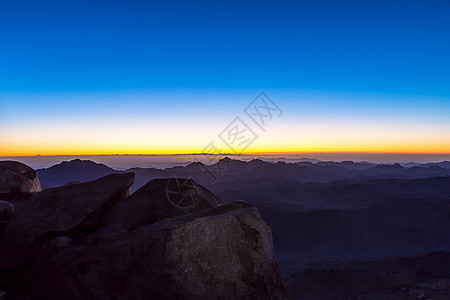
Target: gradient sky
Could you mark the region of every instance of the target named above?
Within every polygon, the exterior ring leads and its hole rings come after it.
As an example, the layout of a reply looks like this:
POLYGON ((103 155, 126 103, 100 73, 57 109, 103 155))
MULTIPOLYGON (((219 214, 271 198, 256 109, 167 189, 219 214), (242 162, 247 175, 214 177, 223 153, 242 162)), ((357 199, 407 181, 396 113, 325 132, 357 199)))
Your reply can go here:
POLYGON ((237 116, 254 126, 242 111, 260 91, 265 91, 284 112, 281 117, 271 121, 265 133, 254 127, 259 137, 246 151, 251 152, 377 152, 450 153, 450 1, 159 1, 15 1, 0 1, 0 156, 15 155, 103 154, 120 153, 174 153, 199 152, 237 116))

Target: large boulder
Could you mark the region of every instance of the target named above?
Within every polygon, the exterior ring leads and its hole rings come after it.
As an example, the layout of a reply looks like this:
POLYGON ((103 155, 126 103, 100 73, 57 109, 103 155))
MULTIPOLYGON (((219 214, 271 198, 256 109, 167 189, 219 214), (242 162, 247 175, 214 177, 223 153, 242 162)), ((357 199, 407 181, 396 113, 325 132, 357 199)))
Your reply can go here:
POLYGON ((271 229, 261 218, 257 210, 246 202, 232 202, 215 208, 163 220, 136 230, 114 232, 96 237, 72 246, 40 249, 39 258, 32 267, 28 267, 15 277, 27 282, 27 289, 21 288, 22 298, 45 299, 288 299, 273 253, 271 229))
POLYGON ((171 178, 166 179, 153 179, 130 196, 116 205, 105 219, 108 222, 123 226, 127 229, 135 229, 145 225, 154 223, 165 218, 171 218, 177 216, 218 206, 223 203, 218 197, 208 190, 191 179, 171 178))
POLYGON ((21 210, 20 214, 11 220, 7 226, 0 242, 0 272, 15 266, 27 256, 31 246, 35 241, 44 239, 45 237, 60 234, 68 234, 74 236, 88 233, 98 227, 102 218, 111 208, 114 204, 128 196, 130 187, 134 180, 134 173, 125 173, 123 174, 112 174, 91 182, 69 185, 57 188, 47 189, 31 197, 21 210))
POLYGON ((16 263, 0 276, 0 285, 11 299, 200 299, 288 299, 273 252, 271 229, 262 219, 257 209, 245 202, 240 201, 223 204, 215 195, 192 181, 154 180, 130 197, 123 199, 125 175, 112 175, 89 183, 68 185, 57 189, 52 189, 53 193, 31 199, 12 226, 7 228, 9 241, 14 243, 13 232, 26 247, 18 247, 22 253, 27 249, 27 257, 21 256, 23 264, 16 263), (95 206, 94 198, 114 199, 95 206), (111 190, 110 194, 96 193, 107 188, 111 190), (33 218, 31 213, 34 209, 40 217, 33 218), (86 193, 76 193, 82 186, 86 193), (84 205, 73 204, 86 201, 84 205), (123 178, 119 185, 118 178, 123 178))
POLYGON ((0 161, 0 194, 21 193, 26 193, 41 192, 41 186, 36 174, 35 170, 22 163, 14 161, 0 161))

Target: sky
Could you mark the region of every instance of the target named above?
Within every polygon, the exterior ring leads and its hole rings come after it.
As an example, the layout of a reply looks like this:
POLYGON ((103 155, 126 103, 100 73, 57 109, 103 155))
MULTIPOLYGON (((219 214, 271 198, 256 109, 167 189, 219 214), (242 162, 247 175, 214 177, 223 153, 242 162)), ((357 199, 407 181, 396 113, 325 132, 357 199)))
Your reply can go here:
POLYGON ((189 153, 205 152, 212 141, 220 151, 233 153, 334 152, 431 153, 450 154, 450 1, 140 1, 5 1, 0 2, 0 156, 189 153), (242 147, 230 142, 232 129, 244 129, 253 137, 242 147), (251 115, 255 106, 259 109, 259 115, 251 115), (266 105, 258 96, 263 93, 266 105))

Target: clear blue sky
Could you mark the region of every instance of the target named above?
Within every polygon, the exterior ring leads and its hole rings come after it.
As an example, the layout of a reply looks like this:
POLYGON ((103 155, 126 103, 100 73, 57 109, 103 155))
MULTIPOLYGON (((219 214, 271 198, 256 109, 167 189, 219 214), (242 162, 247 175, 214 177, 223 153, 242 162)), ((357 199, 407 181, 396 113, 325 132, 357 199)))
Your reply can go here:
MULTIPOLYGON (((378 112, 369 123, 380 121, 381 113, 397 114, 399 122, 414 123, 438 119, 437 128, 450 128, 447 120, 450 98, 450 1, 158 1, 6 1, 0 1, 0 111, 0 125, 4 130, 15 127, 15 122, 22 122, 20 112, 31 106, 38 110, 26 113, 28 118, 31 113, 69 118, 80 111, 67 109, 78 105, 99 114, 111 104, 117 108, 114 121, 122 110, 138 114, 144 109, 154 109, 159 117, 166 117, 173 125, 177 122, 165 108, 171 107, 181 115, 186 108, 182 104, 199 96, 195 104, 205 113, 215 113, 206 93, 221 98, 228 96, 221 91, 235 91, 228 100, 240 108, 260 90, 268 91, 290 110, 286 120, 302 119, 305 102, 293 106, 295 96, 318 92, 320 99, 309 100, 326 110, 330 106, 327 116, 334 113, 356 120, 371 110, 378 112), (412 116, 429 113, 425 119, 417 120, 401 114, 404 109, 412 116), (124 99, 141 107, 131 112, 124 99), (147 91, 153 96, 142 102, 142 91, 147 91), (122 97, 112 96, 118 90, 122 97)), ((39 119, 28 120, 41 132, 39 119)), ((303 126, 292 121, 291 126, 303 126)), ((111 117, 104 111, 104 119, 111 117)), ((223 119, 233 118, 232 113, 223 119)))
POLYGON ((0 91, 62 91, 156 88, 282 88, 333 90, 450 96, 450 1, 219 1, 5 1, 0 3, 0 91))

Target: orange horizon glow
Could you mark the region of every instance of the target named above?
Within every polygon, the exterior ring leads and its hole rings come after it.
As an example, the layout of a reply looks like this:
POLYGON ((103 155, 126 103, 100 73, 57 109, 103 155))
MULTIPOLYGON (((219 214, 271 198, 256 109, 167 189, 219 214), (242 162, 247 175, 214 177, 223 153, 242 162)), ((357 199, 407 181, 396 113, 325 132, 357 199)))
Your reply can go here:
MULTIPOLYGON (((259 147, 251 145, 247 150, 241 153, 235 153, 231 150, 221 146, 221 154, 267 155, 286 154, 313 154, 328 153, 395 154, 422 154, 445 155, 450 154, 450 141, 443 143, 438 143, 428 140, 421 141, 414 143, 410 141, 404 141, 403 146, 399 143, 385 144, 379 144, 375 141, 369 144, 352 143, 344 139, 340 143, 335 145, 327 144, 323 142, 300 141, 296 144, 304 144, 297 146, 280 142, 278 146, 272 146, 267 142, 259 147)), ((178 145, 167 147, 155 145, 124 146, 117 144, 112 144, 107 141, 101 143, 85 145, 76 140, 71 143, 65 141, 58 144, 51 143, 51 144, 21 142, 8 145, 0 145, 0 156, 51 156, 102 155, 168 155, 199 154, 206 153, 203 147, 177 147, 178 145)))
MULTIPOLYGON (((12 95, 0 121, 0 156, 27 156, 100 155, 155 155, 198 154, 204 152, 205 147, 213 140, 221 153, 234 154, 219 138, 221 133, 242 107, 241 102, 229 108, 224 106, 218 111, 204 103, 210 103, 208 99, 192 100, 197 93, 179 96, 167 96, 164 101, 142 102, 132 100, 117 99, 106 106, 98 104, 95 98, 68 96, 70 107, 54 106, 58 102, 49 95, 36 96, 44 106, 38 106, 37 111, 23 110, 18 103, 28 103, 30 97, 17 100, 12 95), (194 110, 190 101, 176 102, 174 99, 190 99, 198 104, 194 110)), ((325 96, 295 94, 274 96, 286 112, 281 117, 268 123, 267 130, 261 130, 247 118, 242 116, 258 137, 245 150, 242 154, 253 155, 342 153, 407 154, 428 154, 445 155, 450 154, 450 126, 448 115, 450 102, 435 99, 435 105, 430 107, 430 98, 410 99, 409 105, 397 104, 395 99, 381 97, 374 100, 368 96, 352 101, 342 96, 329 99, 325 96)), ((232 98, 229 94, 222 102, 230 104, 232 98)))
MULTIPOLYGON (((190 151, 182 152, 174 150, 172 151, 167 151, 163 152, 159 151, 147 152, 137 152, 133 151, 123 152, 119 151, 107 152, 87 151, 77 152, 46 152, 36 153, 35 151, 31 152, 26 152, 6 153, 0 152, 0 157, 26 157, 43 156, 41 157, 50 156, 115 156, 113 155, 146 156, 183 155, 194 155, 209 154, 198 151, 190 151)), ((239 153, 225 152, 216 155, 249 155, 253 156, 260 155, 297 155, 332 154, 392 154, 399 155, 403 154, 408 155, 450 155, 450 151, 446 152, 432 151, 425 152, 413 151, 370 151, 364 150, 360 151, 356 150, 328 151, 317 150, 303 151, 255 151, 239 153)))
MULTIPOLYGON (((207 145, 211 140, 200 138, 191 140, 187 137, 183 137, 171 139, 136 140, 133 138, 115 139, 108 137, 103 139, 91 137, 84 143, 80 137, 60 139, 59 143, 55 142, 56 139, 38 140, 18 140, 0 139, 0 156, 34 156, 38 155, 45 156, 74 155, 163 155, 208 153, 204 148, 198 145, 207 145)), ((436 136, 417 136, 417 140, 413 138, 403 139, 388 136, 385 140, 344 136, 336 138, 330 135, 319 138, 315 137, 300 137, 296 140, 291 139, 287 136, 267 136, 252 143, 242 154, 253 155, 300 154, 343 153, 416 154, 439 154, 443 155, 450 154, 450 140, 444 139, 444 135, 436 136)), ((240 154, 227 147, 222 143, 218 142, 217 147, 221 149, 220 153, 229 154, 240 154)))

